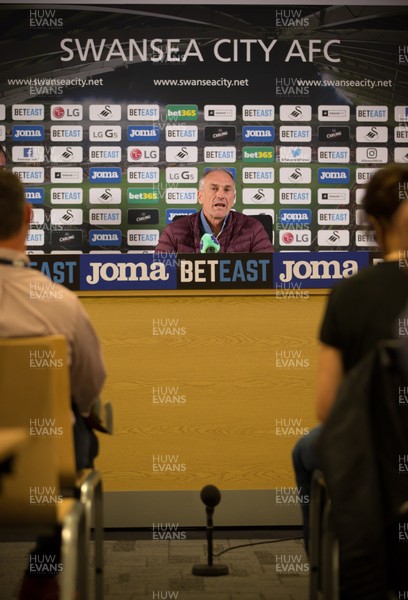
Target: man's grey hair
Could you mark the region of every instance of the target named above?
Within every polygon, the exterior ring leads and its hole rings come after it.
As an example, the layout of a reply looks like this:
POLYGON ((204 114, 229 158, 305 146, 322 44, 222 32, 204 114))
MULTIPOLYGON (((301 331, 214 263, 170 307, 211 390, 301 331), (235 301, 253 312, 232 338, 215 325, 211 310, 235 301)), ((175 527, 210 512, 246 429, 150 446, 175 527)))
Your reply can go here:
POLYGON ((208 175, 214 172, 221 172, 225 173, 230 176, 235 188, 235 181, 233 176, 229 170, 224 168, 213 168, 203 173, 199 181, 199 189, 201 192, 203 187, 205 179, 208 175))

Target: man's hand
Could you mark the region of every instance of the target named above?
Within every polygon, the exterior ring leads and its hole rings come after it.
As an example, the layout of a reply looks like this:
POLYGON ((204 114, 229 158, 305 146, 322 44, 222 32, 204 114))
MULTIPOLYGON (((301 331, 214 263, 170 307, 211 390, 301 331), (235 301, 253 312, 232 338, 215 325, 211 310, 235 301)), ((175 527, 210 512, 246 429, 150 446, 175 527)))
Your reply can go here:
POLYGON ((91 412, 89 416, 83 418, 88 427, 104 433, 113 434, 113 423, 112 406, 110 402, 103 403, 99 397, 98 397, 92 405, 91 412))

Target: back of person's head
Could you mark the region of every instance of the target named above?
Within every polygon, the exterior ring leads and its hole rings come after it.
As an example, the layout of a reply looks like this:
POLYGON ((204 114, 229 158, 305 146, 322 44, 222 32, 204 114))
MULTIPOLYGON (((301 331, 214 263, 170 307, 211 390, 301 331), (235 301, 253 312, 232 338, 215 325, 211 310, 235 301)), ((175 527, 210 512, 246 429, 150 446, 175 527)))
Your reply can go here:
POLYGON ((367 215, 375 218, 379 222, 386 226, 390 225, 393 219, 395 213, 400 206, 402 201, 405 197, 404 191, 408 191, 408 166, 398 164, 394 164, 381 169, 375 173, 368 183, 363 201, 363 207, 367 215))
POLYGON ((11 172, 4 170, 0 170, 0 240, 7 240, 18 234, 24 221, 24 209, 25 201, 24 188, 18 177, 11 172))
POLYGON ((6 150, 4 146, 0 145, 0 169, 2 169, 6 168, 7 160, 7 155, 6 150))

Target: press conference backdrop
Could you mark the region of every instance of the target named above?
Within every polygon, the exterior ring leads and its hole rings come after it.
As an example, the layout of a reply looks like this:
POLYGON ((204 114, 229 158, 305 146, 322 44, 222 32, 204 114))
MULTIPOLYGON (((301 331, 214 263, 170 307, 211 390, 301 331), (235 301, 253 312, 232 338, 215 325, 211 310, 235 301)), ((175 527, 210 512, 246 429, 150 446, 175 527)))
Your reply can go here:
POLYGON ((0 142, 6 146, 10 166, 27 186, 26 197, 35 206, 28 244, 31 253, 151 253, 164 226, 176 216, 198 211, 197 184, 203 170, 220 166, 230 169, 238 185, 236 209, 249 214, 269 214, 274 220, 274 244, 277 251, 368 251, 376 247, 372 232, 368 232, 361 206, 363 188, 375 170, 389 162, 408 162, 408 84, 407 7, 333 6, 203 6, 199 5, 129 6, 42 8, 36 5, 1 5, 2 39, 2 64, 0 68, 0 142))
MULTIPOLYGON (((375 242, 365 226, 360 204, 364 185, 377 168, 390 161, 407 162, 407 6, 252 6, 213 5, 86 6, 1 5, 2 61, 0 68, 0 143, 6 147, 8 163, 27 186, 26 195, 35 208, 28 243, 33 262, 54 280, 77 289, 105 280, 98 293, 79 292, 102 341, 109 374, 103 396, 115 405, 115 436, 102 438, 98 466, 103 470, 108 526, 151 526, 161 520, 200 526, 204 517, 197 490, 210 482, 224 491, 217 524, 234 525, 299 523, 299 505, 289 455, 297 438, 314 426, 313 401, 315 393, 316 337, 326 294, 309 288, 325 288, 371 261, 375 242), (237 182, 237 210, 273 216, 275 256, 258 257, 257 273, 267 274, 270 289, 191 289, 181 280, 179 259, 161 257, 167 273, 172 268, 173 289, 141 289, 139 278, 126 288, 114 275, 123 269, 143 271, 153 250, 161 230, 173 217, 197 211, 197 182, 205 168, 229 167, 237 182)), ((217 274, 228 266, 237 274, 251 257, 217 258, 217 274)), ((186 257, 187 268, 209 270, 186 257)), ((32 292, 53 293, 53 288, 32 292)))

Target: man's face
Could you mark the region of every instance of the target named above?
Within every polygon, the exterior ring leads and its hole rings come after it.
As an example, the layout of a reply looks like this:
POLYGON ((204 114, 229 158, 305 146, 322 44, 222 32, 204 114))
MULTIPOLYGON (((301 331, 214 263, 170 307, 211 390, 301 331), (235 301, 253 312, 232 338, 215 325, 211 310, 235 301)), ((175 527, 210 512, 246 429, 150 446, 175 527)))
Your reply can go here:
POLYGON ((210 173, 205 177, 202 189, 198 193, 198 199, 203 208, 204 215, 210 222, 223 220, 229 213, 235 202, 235 185, 231 176, 222 171, 215 171, 210 173))
POLYGON ((4 169, 6 166, 6 158, 3 151, 0 150, 0 169, 4 169))

